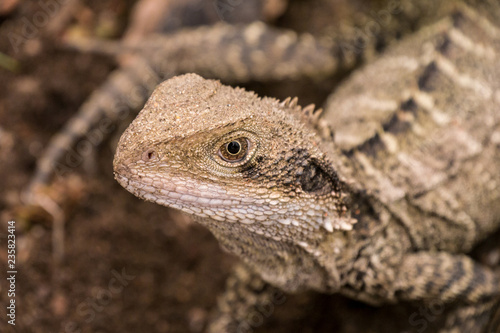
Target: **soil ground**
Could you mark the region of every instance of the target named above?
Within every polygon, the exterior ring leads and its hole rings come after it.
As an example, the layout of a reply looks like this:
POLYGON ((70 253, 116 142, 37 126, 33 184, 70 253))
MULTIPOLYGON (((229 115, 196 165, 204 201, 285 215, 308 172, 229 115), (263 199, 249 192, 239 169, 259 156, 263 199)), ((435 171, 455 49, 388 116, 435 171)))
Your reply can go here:
MULTIPOLYGON (((34 20, 43 8, 38 1, 19 2, 14 0, 0 4, 0 157, 0 332, 201 332, 229 273, 236 259, 221 251, 216 241, 209 232, 178 213, 156 205, 140 201, 124 190, 112 178, 112 159, 117 137, 124 130, 123 125, 69 176, 57 179, 49 191, 59 201, 64 203, 66 216, 64 228, 64 257, 59 263, 55 260, 52 240, 53 228, 50 216, 32 207, 24 207, 19 193, 28 183, 37 159, 50 139, 118 64, 108 56, 83 53, 61 47, 59 41, 60 31, 88 34, 95 36, 117 37, 124 31, 133 2, 124 0, 100 1, 94 0, 81 3, 78 12, 61 19, 63 28, 56 27, 49 31, 43 26, 31 32, 33 38, 16 39, 12 33, 22 36, 23 25, 34 20), (7 258, 6 250, 7 224, 11 220, 16 220, 16 326, 7 324, 8 285, 5 277, 7 258)), ((261 315, 271 317, 263 324, 256 317, 254 332, 408 332, 418 330, 422 325, 412 325, 411 315, 420 311, 418 307, 407 304, 376 308, 338 296, 310 293, 286 296, 286 301, 261 315)), ((263 94, 284 97, 302 92, 301 101, 320 103, 327 90, 309 94, 298 86, 255 84, 249 86, 263 94)), ((305 2, 297 1, 294 7, 283 14, 279 24, 302 30, 317 30, 319 19, 298 19, 297 10, 305 10, 305 2)), ((480 260, 497 254, 500 235, 495 235, 474 253, 480 260)), ((311 16, 320 14, 325 1, 316 1, 307 6, 311 16)))

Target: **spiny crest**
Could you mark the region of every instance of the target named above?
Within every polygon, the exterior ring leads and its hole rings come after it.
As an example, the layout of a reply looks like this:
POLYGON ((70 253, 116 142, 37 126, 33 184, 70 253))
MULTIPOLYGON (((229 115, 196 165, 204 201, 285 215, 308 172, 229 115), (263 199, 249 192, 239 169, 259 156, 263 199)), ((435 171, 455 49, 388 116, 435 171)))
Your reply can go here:
POLYGON ((298 97, 290 98, 292 97, 288 97, 280 103, 280 107, 288 108, 300 113, 303 120, 313 126, 318 132, 323 139, 332 140, 334 135, 333 130, 326 121, 321 118, 323 111, 322 107, 316 109, 315 104, 310 104, 304 107, 300 107, 298 104, 298 97))
POLYGON ((300 107, 298 104, 298 97, 290 98, 292 97, 288 97, 280 103, 281 108, 282 107, 291 109, 295 111, 301 112, 302 118, 314 126, 316 126, 321 115, 323 110, 320 108, 316 109, 314 104, 310 104, 304 107, 300 107))
MULTIPOLYGON (((240 87, 239 86, 237 87, 232 88, 237 92, 248 94, 255 97, 256 98, 260 101, 261 99, 262 101, 262 96, 259 96, 256 92, 248 90, 244 89, 246 88, 240 87)), ((215 81, 222 85, 219 80, 215 81)))

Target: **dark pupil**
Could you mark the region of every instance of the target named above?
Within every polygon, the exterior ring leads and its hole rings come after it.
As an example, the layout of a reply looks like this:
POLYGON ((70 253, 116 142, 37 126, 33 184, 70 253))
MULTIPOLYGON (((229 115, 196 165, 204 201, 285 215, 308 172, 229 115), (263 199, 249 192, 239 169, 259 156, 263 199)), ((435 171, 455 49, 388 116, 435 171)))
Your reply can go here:
POLYGON ((240 143, 236 141, 233 141, 227 144, 227 150, 230 154, 234 155, 239 153, 241 149, 241 147, 240 143))

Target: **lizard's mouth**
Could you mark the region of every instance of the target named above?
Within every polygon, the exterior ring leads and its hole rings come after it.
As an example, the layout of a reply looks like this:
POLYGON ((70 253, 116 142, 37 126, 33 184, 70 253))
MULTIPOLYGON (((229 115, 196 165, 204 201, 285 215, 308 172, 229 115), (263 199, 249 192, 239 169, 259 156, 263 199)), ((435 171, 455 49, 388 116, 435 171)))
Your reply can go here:
POLYGON ((240 200, 230 194, 220 186, 213 184, 190 183, 180 177, 162 174, 162 177, 155 177, 139 171, 124 164, 117 164, 114 171, 115 178, 121 186, 133 194, 147 201, 150 201, 165 206, 181 210, 187 213, 205 217, 215 215, 221 215, 220 211, 224 211, 237 209, 241 209, 249 204, 240 200), (220 214, 215 214, 218 210, 220 214))
POLYGON ((230 198, 228 194, 222 195, 210 190, 211 188, 207 185, 200 184, 195 191, 191 186, 186 187, 186 184, 178 185, 177 181, 162 183, 160 188, 154 184, 154 181, 144 181, 144 177, 132 177, 121 174, 118 167, 115 171, 115 178, 125 189, 140 198, 168 207, 176 209, 188 214, 202 218, 208 218, 223 222, 240 222, 246 224, 251 224, 268 219, 266 212, 255 212, 251 214, 248 208, 251 203, 238 200, 234 198, 230 198))

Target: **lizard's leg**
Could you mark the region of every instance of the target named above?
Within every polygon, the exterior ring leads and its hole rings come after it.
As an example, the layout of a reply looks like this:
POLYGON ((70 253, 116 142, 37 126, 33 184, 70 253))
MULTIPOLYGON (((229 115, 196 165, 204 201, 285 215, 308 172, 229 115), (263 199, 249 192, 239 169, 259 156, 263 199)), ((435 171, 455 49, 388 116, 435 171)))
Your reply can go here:
POLYGON ((284 293, 261 279, 259 275, 247 267, 242 264, 238 264, 231 275, 226 282, 226 291, 219 297, 217 307, 212 315, 207 332, 214 333, 251 332, 257 327, 261 326, 265 320, 274 312, 276 306, 282 304, 286 301, 286 297, 284 293))
POLYGON ((403 300, 422 300, 429 304, 439 302, 440 307, 452 302, 459 307, 447 317, 446 332, 452 332, 458 328, 463 332, 464 326, 468 328, 467 332, 480 332, 485 326, 494 306, 500 299, 500 272, 493 270, 476 262, 466 255, 454 254, 439 252, 421 252, 404 255, 398 277, 395 282, 396 298, 403 300))
POLYGON ((495 330, 500 330, 500 327, 498 321, 495 325, 494 318, 494 311, 495 305, 499 303, 499 300, 491 300, 476 304, 463 306, 458 307, 447 313, 445 328, 438 333, 470 332, 471 333, 496 333, 500 332, 495 330))

